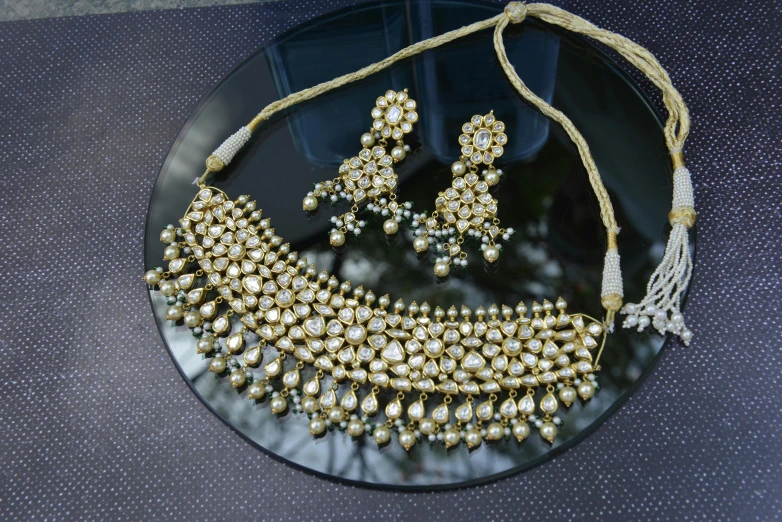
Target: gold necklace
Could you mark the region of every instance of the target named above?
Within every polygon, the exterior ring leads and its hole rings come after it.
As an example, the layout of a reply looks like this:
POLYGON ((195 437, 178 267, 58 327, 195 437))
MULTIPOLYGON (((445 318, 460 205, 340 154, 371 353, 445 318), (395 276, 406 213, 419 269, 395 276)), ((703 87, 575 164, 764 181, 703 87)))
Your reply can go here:
POLYGON ((369 433, 379 445, 387 443, 395 430, 400 444, 409 451, 423 436, 451 447, 463 442, 469 447, 511 436, 522 442, 535 427, 546 441, 554 442, 560 422, 558 409, 594 396, 601 352, 618 310, 628 315, 623 326, 673 331, 687 344, 693 334, 685 328, 679 305, 691 273, 687 230, 695 220, 690 177, 681 153, 689 124, 686 107, 661 66, 645 49, 551 5, 510 3, 501 15, 413 45, 378 63, 274 102, 227 140, 206 160, 207 170, 197 181, 199 190, 177 227, 164 228, 159 239, 169 245, 163 254, 169 268, 149 270, 143 279, 169 298, 180 298, 168 308, 166 319, 184 322, 198 338, 195 349, 210 356, 209 370, 219 374, 227 372, 234 388, 247 387, 247 398, 258 401, 269 393, 271 410, 279 415, 291 409, 308 416, 313 437, 336 427, 356 438, 369 433), (487 27, 495 27, 494 44, 499 62, 512 84, 523 97, 563 126, 578 148, 597 198, 608 237, 600 302, 606 311, 604 321, 568 311, 564 299, 509 306, 431 308, 428 304, 396 302, 320 271, 293 252, 247 195, 234 199, 206 182, 209 175, 226 167, 260 124, 279 111, 386 68, 397 61, 487 27), (670 216, 672 231, 666 255, 648 285, 648 294, 639 304, 622 305, 623 290, 613 209, 586 142, 568 118, 526 89, 506 57, 501 34, 508 23, 520 23, 528 15, 593 37, 615 48, 659 86, 671 115, 664 130, 674 164, 674 197, 670 216), (262 340, 252 347, 244 343, 247 332, 254 332, 262 340), (264 377, 256 378, 251 369, 262 366, 264 377))

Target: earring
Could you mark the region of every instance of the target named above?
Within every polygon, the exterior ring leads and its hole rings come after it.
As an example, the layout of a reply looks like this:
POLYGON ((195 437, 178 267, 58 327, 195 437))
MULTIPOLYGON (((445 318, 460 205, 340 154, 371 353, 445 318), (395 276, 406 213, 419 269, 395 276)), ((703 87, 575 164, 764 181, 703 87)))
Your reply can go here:
POLYGON ((504 123, 495 119, 493 111, 484 116, 474 115, 469 122, 463 125, 459 143, 462 155, 460 159, 452 164, 451 169, 453 176, 451 187, 439 194, 435 202, 436 209, 429 217, 425 214, 413 215, 414 223, 418 223, 413 244, 418 253, 425 253, 433 242, 436 255, 434 273, 439 277, 445 277, 450 273, 451 265, 467 266, 467 254, 462 247, 465 234, 480 240, 484 258, 489 263, 497 262, 500 254, 500 239, 508 240, 513 233, 513 229, 503 229, 497 216, 497 201, 489 192, 489 188, 499 182, 503 171, 493 166, 494 160, 503 154, 507 140, 504 123), (479 164, 488 166, 482 172, 482 179, 478 176, 479 164))
POLYGON ((362 149, 357 156, 345 160, 339 168, 339 176, 333 180, 317 183, 312 191, 303 199, 303 210, 313 213, 318 207, 318 198, 327 199, 334 203, 342 199, 353 203, 350 211, 338 217, 334 216, 330 219, 335 226, 329 233, 331 246, 338 247, 344 245, 348 232, 358 236, 367 223, 357 217, 361 205, 366 202, 366 209, 384 217, 383 230, 389 235, 396 234, 402 219, 410 216, 411 203, 400 204, 396 202, 396 192, 398 185, 398 177, 392 166, 404 159, 410 148, 402 139, 413 130, 413 125, 418 119, 415 101, 409 97, 406 89, 400 92, 390 90, 376 100, 376 105, 371 112, 373 123, 370 131, 361 136, 362 149), (389 140, 393 140, 394 145, 388 153, 389 140))

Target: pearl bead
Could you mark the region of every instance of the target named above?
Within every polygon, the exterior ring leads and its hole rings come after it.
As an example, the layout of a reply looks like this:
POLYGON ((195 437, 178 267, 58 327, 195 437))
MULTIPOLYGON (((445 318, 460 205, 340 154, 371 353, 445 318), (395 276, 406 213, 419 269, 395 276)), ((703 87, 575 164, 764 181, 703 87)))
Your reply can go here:
POLYGON ((644 315, 638 318, 638 325, 645 328, 646 327, 650 324, 650 320, 648 316, 644 315))
POLYGON ((276 414, 284 412, 287 408, 287 402, 286 398, 281 396, 276 396, 271 401, 271 406, 272 412, 276 414))
POLYGON ((213 338, 210 336, 205 336, 198 340, 197 345, 197 349, 198 353, 207 353, 213 351, 213 338))
POLYGON ((175 259, 179 257, 180 251, 177 246, 169 246, 164 249, 163 256, 165 260, 171 260, 175 259))
POLYGON ((312 196, 306 196, 303 200, 303 210, 310 212, 316 210, 318 206, 318 201, 316 197, 312 196))
POLYGON ((345 235, 340 231, 335 231, 330 234, 330 244, 333 246, 338 247, 343 245, 345 241, 345 235))
POLYGON ((179 321, 182 317, 184 312, 182 306, 178 304, 175 304, 167 309, 166 316, 166 320, 179 321))
POLYGON ((588 381, 583 381, 578 386, 578 393, 581 398, 585 400, 589 399, 593 396, 595 392, 595 388, 593 384, 588 381))
POLYGON ((388 442, 390 438, 390 430, 385 426, 378 426, 373 433, 373 437, 376 443, 380 445, 384 444, 388 442))
POLYGON ((693 333, 689 330, 683 330, 681 333, 681 337, 684 342, 687 343, 691 341, 693 337, 693 333))
POLYGON ((160 280, 160 274, 155 270, 151 270, 146 272, 143 278, 148 285, 153 286, 157 284, 160 280))
POLYGON ((677 325, 680 325, 684 323, 684 318, 682 314, 678 312, 672 314, 671 319, 672 322, 677 325))
POLYGON ((214 373, 219 374, 225 371, 226 367, 225 360, 221 357, 215 357, 211 362, 208 370, 214 373))
POLYGON ((637 313, 637 309, 638 309, 637 305, 632 303, 629 303, 625 305, 625 309, 626 313, 632 315, 637 313))
POLYGON ((354 419, 348 422, 347 430, 348 434, 353 437, 357 437, 363 434, 365 428, 364 423, 357 419, 354 419))
POLYGON ((329 419, 333 423, 338 423, 344 420, 345 414, 344 410, 339 406, 334 406, 329 409, 328 414, 329 419))
POLYGON ((419 236, 414 239, 413 245, 416 252, 421 253, 427 251, 429 247, 429 243, 427 238, 423 236, 419 236))
POLYGON ((384 232, 388 235, 392 235, 398 232, 398 223, 393 219, 387 219, 383 224, 383 228, 384 232))
POLYGON ((244 385, 246 381, 246 376, 243 370, 234 370, 230 375, 229 379, 231 384, 234 388, 238 388, 244 385))
POLYGON ((309 425, 310 435, 315 436, 322 434, 326 429, 326 423, 322 417, 316 416, 311 419, 309 425))
POLYGON ((519 422, 514 424, 512 428, 512 433, 519 443, 525 439, 529 436, 530 430, 529 425, 525 422, 519 422))
POLYGON ((550 443, 552 443, 556 437, 558 429, 554 423, 550 422, 544 422, 540 428, 540 435, 550 443))
POLYGON ((301 405, 305 412, 309 413, 313 413, 317 411, 318 407, 318 403, 315 398, 311 396, 306 396, 301 401, 301 405))
POLYGON ((419 427, 422 434, 428 435, 433 434, 435 430, 435 424, 433 420, 428 418, 420 420, 419 427))
POLYGON ((469 429, 465 434, 464 438, 467 446, 471 449, 480 445, 482 441, 482 437, 480 431, 473 429, 469 429))
POLYGON ((487 429, 487 438, 494 441, 499 440, 504 436, 504 427, 501 423, 494 422, 489 425, 487 429))
POLYGON ((445 431, 443 439, 447 447, 451 447, 460 443, 461 441, 461 435, 459 431, 454 428, 450 428, 445 431))
POLYGON ((177 290, 176 286, 173 282, 169 281, 164 281, 159 284, 159 289, 161 293, 165 296, 171 296, 175 294, 177 290))
POLYGON ((638 323, 638 317, 634 315, 629 315, 625 320, 626 326, 629 327, 633 327, 637 325, 638 323))
POLYGON ((496 262, 500 254, 499 250, 496 246, 490 245, 483 251, 484 258, 490 263, 496 262))
POLYGON ((657 310, 654 315, 656 320, 663 321, 667 321, 667 313, 663 310, 657 310))
POLYGON ((454 176, 461 176, 465 174, 466 170, 466 166, 463 162, 459 161, 457 161, 452 164, 451 169, 454 176))
POLYGON ((494 186, 495 185, 499 182, 500 178, 499 174, 494 170, 490 170, 492 171, 488 171, 484 176, 484 179, 486 183, 490 186, 494 186))
POLYGON ((160 234, 160 241, 167 244, 172 242, 176 240, 176 235, 173 229, 164 229, 160 234))
POLYGON ((562 388, 559 392, 559 398, 566 406, 570 406, 576 399, 577 395, 575 389, 569 386, 567 386, 562 388))
POLYGON ((392 149, 391 154, 392 158, 397 161, 400 161, 404 159, 406 155, 406 150, 402 147, 397 146, 392 149))
POLYGON ((438 261, 434 266, 434 272, 437 277, 443 278, 449 275, 450 269, 450 264, 446 261, 438 261))
POLYGON ((202 322, 202 318, 200 313, 196 311, 188 311, 184 316, 184 324, 190 328, 194 328, 199 326, 202 322))
POLYGON ((406 451, 410 449, 415 445, 416 439, 414 434, 412 431, 405 429, 400 432, 398 438, 400 443, 406 451))
POLYGON ((259 400, 262 399, 266 392, 264 386, 259 382, 254 382, 249 386, 248 391, 248 398, 255 400, 259 400))
POLYGON ((364 133, 361 137, 361 142, 363 146, 367 147, 371 147, 375 142, 375 138, 372 134, 368 133, 364 133))

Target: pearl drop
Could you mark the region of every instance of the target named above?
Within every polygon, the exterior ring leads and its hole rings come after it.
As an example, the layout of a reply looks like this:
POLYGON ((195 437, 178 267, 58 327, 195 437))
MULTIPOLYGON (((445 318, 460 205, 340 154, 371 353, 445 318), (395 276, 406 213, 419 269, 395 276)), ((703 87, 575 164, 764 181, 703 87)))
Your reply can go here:
POLYGON ((399 432, 399 441, 405 450, 409 450, 415 445, 416 439, 414 433, 411 431, 406 429, 399 432))
POLYGON ((525 422, 518 422, 512 426, 512 432, 515 438, 520 442, 529 436, 530 430, 529 425, 525 422))
POLYGON ((466 170, 466 166, 463 162, 459 161, 457 161, 452 164, 451 168, 452 172, 455 176, 461 176, 465 174, 466 170))
POLYGON ((634 315, 630 315, 625 320, 627 327, 633 327, 637 325, 638 323, 638 317, 634 315))
POLYGON ((495 171, 491 170, 484 175, 484 179, 486 183, 490 186, 494 186, 498 183, 500 178, 499 174, 495 171))
POLYGON ((391 154, 392 158, 397 161, 400 161, 404 159, 406 155, 406 150, 402 147, 397 146, 392 149, 391 154))
POLYGON ((163 256, 165 260, 171 260, 175 259, 179 257, 180 251, 177 246, 169 246, 164 249, 163 256))
POLYGON ((348 434, 354 437, 358 437, 364 433, 364 423, 357 419, 354 419, 348 422, 347 429, 348 434))
POLYGON ((476 447, 482 443, 482 437, 480 431, 473 429, 469 429, 465 434, 464 438, 467 445, 469 449, 476 447))
POLYGON ((449 428, 445 431, 443 439, 447 447, 451 447, 460 443, 461 441, 461 435, 459 431, 453 428, 449 428))
POLYGON ((165 296, 170 296, 174 295, 177 291, 176 285, 170 281, 164 281, 159 284, 159 289, 161 293, 165 296))
POLYGON ((286 398, 281 396, 276 396, 271 401, 271 406, 272 412, 276 414, 284 412, 287 408, 287 402, 286 398))
POLYGON ((483 251, 483 255, 486 260, 490 263, 496 262, 500 254, 499 250, 496 246, 490 245, 483 251))
POLYGON ((646 327, 650 324, 650 320, 648 316, 644 315, 638 318, 638 323, 640 327, 646 327))
POLYGON ((501 423, 494 422, 489 425, 487 429, 487 438, 490 440, 500 440, 504 435, 504 427, 501 423))
POLYGON ((375 142, 375 138, 372 134, 368 133, 366 133, 361 136, 361 142, 363 146, 367 147, 371 147, 375 142))
POLYGON ((437 277, 444 278, 449 274, 450 270, 450 264, 446 261, 438 261, 434 266, 434 272, 437 277))
POLYGON ((388 235, 392 235, 398 232, 398 223, 393 219, 389 219, 384 222, 383 226, 384 232, 388 235))
POLYGON ((330 245, 338 247, 343 245, 345 241, 345 235, 340 231, 335 231, 330 234, 330 245))
POLYGON ((213 338, 210 336, 205 336, 198 340, 197 345, 197 349, 198 353, 207 353, 213 351, 213 338))
POLYGON ((578 384, 578 393, 581 398, 585 400, 589 399, 595 394, 595 387, 591 382, 585 381, 578 384))
POLYGON ((178 304, 175 304, 167 309, 166 316, 166 320, 179 321, 182 317, 184 312, 182 306, 178 304))
POLYGON ((160 274, 155 270, 151 270, 146 272, 143 278, 148 285, 153 286, 157 284, 160 280, 160 274))
POLYGON ((380 426, 376 427, 373 433, 373 437, 376 443, 380 445, 384 444, 388 442, 390 438, 390 430, 385 426, 380 426))
POLYGON ((201 322, 202 322, 202 318, 200 313, 196 311, 190 311, 184 314, 184 324, 190 328, 194 328, 200 326, 201 322))
POLYGON ((429 243, 427 238, 423 236, 419 236, 414 239, 413 245, 416 252, 421 253, 427 251, 429 247, 429 243))
POLYGON ((160 241, 167 244, 172 242, 175 241, 176 237, 174 230, 170 229, 164 229, 160 234, 160 241))
POLYGON ((316 197, 312 196, 306 196, 303 200, 303 209, 310 212, 316 210, 318 206, 318 201, 316 197))
POLYGON ((568 386, 562 388, 559 392, 559 396, 563 403, 568 406, 573 403, 576 399, 576 390, 573 388, 568 386))
POLYGON ((687 343, 691 341, 693 337, 693 333, 689 330, 683 330, 681 333, 681 337, 684 342, 687 343))
POLYGON ((249 386, 248 391, 248 398, 255 400, 260 400, 264 396, 266 392, 264 387, 258 382, 254 382, 249 386))
POLYGON ((555 424, 551 422, 544 422, 540 428, 540 432, 541 436, 549 442, 552 443, 556 437, 558 430, 555 424))
POLYGON ((338 423, 343 421, 345 416, 344 410, 339 406, 333 406, 328 413, 329 420, 333 423, 338 423))
POLYGON ((213 372, 218 374, 224 372, 226 368, 225 360, 221 357, 215 357, 211 362, 209 367, 209 371, 213 372))
POLYGON ((244 385, 246 381, 246 376, 243 370, 234 370, 230 375, 229 379, 231 384, 234 388, 238 388, 244 385))
POLYGON ((684 323, 684 318, 682 314, 678 312, 676 312, 671 316, 671 320, 675 325, 680 325, 684 323))
POLYGON ((326 429, 326 423, 321 417, 317 416, 311 419, 309 424, 310 434, 314 436, 322 434, 326 429))
POLYGON ((433 420, 428 418, 420 420, 419 427, 421 433, 428 435, 434 433, 435 428, 435 424, 433 420))

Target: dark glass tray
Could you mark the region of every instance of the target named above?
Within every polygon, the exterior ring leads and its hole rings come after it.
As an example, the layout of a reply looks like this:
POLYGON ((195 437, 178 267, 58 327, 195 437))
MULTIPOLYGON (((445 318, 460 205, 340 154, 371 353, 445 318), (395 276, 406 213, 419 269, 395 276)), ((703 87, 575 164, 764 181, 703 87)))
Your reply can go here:
MULTIPOLYGON (((596 202, 575 148, 559 126, 553 125, 517 95, 496 62, 488 30, 406 61, 363 81, 304 104, 268 124, 213 183, 233 197, 249 193, 283 238, 318 266, 375 292, 435 306, 509 304, 564 297, 573 310, 602 318, 599 293, 605 239, 596 202), (494 270, 483 265, 479 251, 470 251, 470 268, 440 284, 434 279, 430 262, 419 260, 403 236, 389 241, 381 229, 382 221, 374 217, 359 241, 351 239, 345 252, 335 253, 327 242, 333 211, 323 204, 317 216, 306 216, 300 202, 314 182, 334 178, 342 159, 358 153, 358 138, 368 127, 375 98, 389 89, 405 89, 418 101, 420 120, 412 137, 413 151, 397 169, 401 182, 400 201, 413 200, 417 209, 431 209, 437 192, 450 185, 450 164, 459 156, 457 142, 462 122, 491 110, 507 124, 509 143, 497 165, 507 172, 496 194, 502 225, 519 231, 494 270)), ((316 441, 309 436, 306 418, 287 414, 279 420, 271 412, 267 400, 256 404, 209 371, 187 328, 165 325, 165 300, 155 291, 150 300, 163 338, 180 372, 203 402, 231 428, 271 455, 307 471, 356 484, 403 489, 433 489, 469 485, 521 471, 549 459, 581 441, 618 408, 652 368, 664 341, 659 337, 620 330, 609 336, 601 362, 600 391, 592 401, 557 412, 565 421, 553 446, 535 433, 520 446, 512 439, 470 451, 463 446, 448 452, 440 445, 419 444, 408 454, 395 442, 379 450, 369 437, 356 441, 338 431, 316 441)), ((207 96, 182 129, 161 168, 150 203, 145 254, 146 267, 161 264, 163 244, 158 241, 159 230, 180 218, 197 190, 190 182, 203 172, 204 160, 220 143, 268 103, 291 93, 377 61, 414 42, 495 15, 500 7, 437 0, 433 2, 386 2, 359 6, 304 24, 262 49, 234 70, 207 96)), ((530 20, 505 30, 505 42, 510 59, 525 83, 572 118, 589 143, 617 212, 626 295, 638 298, 665 245, 671 174, 660 124, 644 94, 608 57, 584 40, 530 20)))

